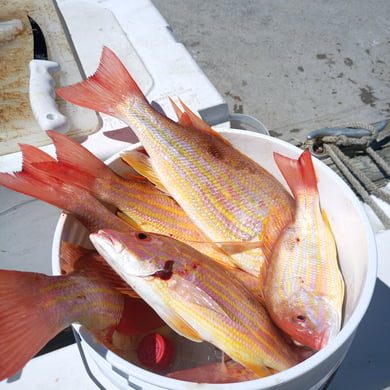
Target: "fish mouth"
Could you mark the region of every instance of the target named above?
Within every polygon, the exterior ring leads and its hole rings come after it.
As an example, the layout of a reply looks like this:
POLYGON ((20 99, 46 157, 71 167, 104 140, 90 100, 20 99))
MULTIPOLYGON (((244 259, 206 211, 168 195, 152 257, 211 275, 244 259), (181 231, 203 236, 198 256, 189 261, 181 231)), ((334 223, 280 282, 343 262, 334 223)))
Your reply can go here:
POLYGON ((333 323, 333 324, 323 331, 319 336, 315 338, 314 343, 314 349, 318 351, 322 349, 330 343, 336 336, 339 333, 340 329, 338 323, 333 323))
POLYGON ((91 241, 95 247, 99 252, 101 251, 107 253, 108 248, 109 249, 113 250, 117 253, 124 251, 124 247, 120 241, 120 240, 115 239, 115 231, 107 229, 101 229, 96 233, 91 233, 89 237, 91 241))

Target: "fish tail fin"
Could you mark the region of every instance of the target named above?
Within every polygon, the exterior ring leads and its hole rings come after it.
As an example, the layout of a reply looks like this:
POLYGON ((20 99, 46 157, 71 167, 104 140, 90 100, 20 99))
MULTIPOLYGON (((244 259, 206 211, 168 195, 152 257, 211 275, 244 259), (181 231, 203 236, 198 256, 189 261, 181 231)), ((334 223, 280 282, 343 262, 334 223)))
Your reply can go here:
POLYGON ((19 146, 23 156, 22 165, 22 170, 27 170, 31 169, 32 170, 34 169, 33 164, 39 162, 56 162, 56 159, 40 149, 32 145, 19 143, 19 146))
MULTIPOLYGON (((65 135, 52 131, 47 131, 48 136, 52 139, 56 149, 57 160, 34 160, 32 165, 35 170, 35 175, 40 177, 44 181, 49 182, 52 177, 70 185, 77 186, 93 194, 99 193, 99 180, 109 180, 116 175, 113 171, 94 155, 81 145, 65 135)), ((24 159, 29 158, 30 150, 23 150, 24 159)))
POLYGON ((5 173, 0 173, 0 184, 12 190, 16 191, 43 201, 59 208, 65 209, 66 199, 61 194, 56 187, 59 184, 54 182, 50 184, 46 183, 34 177, 30 172, 22 171, 13 174, 5 173))
POLYGON ((54 145, 55 145, 57 158, 59 162, 78 170, 88 172, 90 175, 97 176, 104 174, 113 174, 113 173, 104 162, 99 159, 86 148, 66 135, 50 130, 46 132, 52 140, 54 145))
POLYGON ((297 160, 281 155, 278 153, 274 152, 274 159, 280 171, 285 179, 295 198, 297 198, 297 195, 303 191, 318 192, 317 183, 317 179, 311 155, 309 150, 305 150, 297 160))
POLYGON ((38 294, 39 286, 45 286, 49 277, 45 275, 28 272, 0 270, 0 350, 2 354, 0 361, 0 380, 5 379, 17 373, 49 341, 68 325, 59 321, 52 321, 47 311, 40 310, 44 303, 38 294))
POLYGON ((127 99, 134 97, 147 101, 144 95, 121 61, 112 50, 104 46, 102 52, 100 63, 96 72, 86 80, 74 85, 61 88, 56 90, 57 94, 64 99, 74 104, 110 115, 117 116, 118 114, 116 107, 122 103, 127 99))
POLYGON ((57 160, 41 150, 31 145, 23 144, 19 144, 23 156, 22 165, 22 173, 17 175, 24 177, 27 181, 27 177, 35 178, 35 179, 40 180, 45 183, 52 183, 54 187, 60 183, 58 179, 62 182, 72 182, 71 178, 74 178, 75 183, 83 183, 82 187, 87 187, 91 181, 93 179, 83 171, 77 168, 71 169, 58 162, 57 160), (57 178, 57 180, 53 182, 52 178, 57 178))
MULTIPOLYGON (((100 228, 110 226, 119 230, 126 230, 130 228, 126 223, 116 216, 108 209, 87 191, 74 185, 70 185, 56 178, 45 178, 42 172, 36 175, 31 172, 21 171, 13 174, 5 173, 0 173, 0 184, 10 189, 38 199, 73 214, 89 231, 94 231, 100 228)), ((43 162, 39 164, 52 164, 52 162, 43 162)))

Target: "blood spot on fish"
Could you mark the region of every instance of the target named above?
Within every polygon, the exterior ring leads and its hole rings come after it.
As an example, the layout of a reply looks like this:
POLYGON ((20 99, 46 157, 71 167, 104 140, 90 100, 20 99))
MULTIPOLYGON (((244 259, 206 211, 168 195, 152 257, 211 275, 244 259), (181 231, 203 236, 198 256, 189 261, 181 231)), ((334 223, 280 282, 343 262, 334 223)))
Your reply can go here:
POLYGON ((301 240, 299 237, 296 237, 296 241, 298 244, 301 240))
POLYGON ((208 153, 214 157, 219 160, 221 160, 224 158, 224 154, 221 151, 213 142, 209 142, 205 147, 206 148, 208 153))
POLYGON ((152 275, 158 277, 163 280, 169 280, 171 277, 173 272, 172 271, 174 262, 173 260, 170 260, 166 261, 162 270, 157 271, 152 275))

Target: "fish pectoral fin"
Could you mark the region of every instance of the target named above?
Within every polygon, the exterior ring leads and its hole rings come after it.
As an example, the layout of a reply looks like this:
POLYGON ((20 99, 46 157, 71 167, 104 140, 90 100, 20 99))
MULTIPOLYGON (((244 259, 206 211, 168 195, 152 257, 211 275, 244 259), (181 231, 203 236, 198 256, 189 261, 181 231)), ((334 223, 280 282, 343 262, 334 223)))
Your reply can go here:
MULTIPOLYGON (((184 279, 186 278, 176 277, 174 286, 170 290, 170 294, 173 300, 184 302, 180 316, 182 323, 188 326, 184 331, 192 330, 198 337, 198 341, 207 341, 212 342, 208 333, 203 336, 201 332, 203 328, 202 322, 216 321, 216 323, 222 323, 229 315, 217 301, 211 296, 205 292, 199 287, 194 285, 191 281, 184 279), (193 328, 199 324, 199 331, 193 328)), ((185 333, 181 333, 183 336, 188 337, 185 333)))
POLYGON ((168 194, 169 193, 165 187, 161 182, 159 177, 155 171, 151 163, 150 157, 136 150, 130 151, 125 151, 120 154, 121 159, 123 160, 133 168, 139 173, 145 177, 159 189, 159 190, 168 194))
POLYGON ((325 224, 329 230, 331 232, 332 232, 331 225, 327 214, 325 210, 323 209, 321 209, 321 213, 325 224))
POLYGON ((125 213, 121 211, 118 210, 116 213, 117 216, 125 222, 131 227, 136 230, 142 230, 140 226, 130 217, 125 213))
POLYGON ((261 241, 241 242, 216 242, 214 241, 224 252, 230 255, 232 255, 245 252, 249 250, 256 249, 263 249, 263 244, 261 241))
POLYGON ((198 332, 197 332, 188 324, 180 318, 176 317, 177 318, 173 318, 169 325, 179 334, 188 339, 195 342, 200 342, 204 341, 200 336, 198 332))
POLYGON ((179 334, 195 342, 201 342, 204 340, 200 336, 198 332, 191 326, 175 308, 167 304, 157 309, 156 310, 162 319, 175 331, 179 334))
POLYGON ((257 365, 253 364, 246 364, 245 366, 251 370, 260 377, 264 377, 268 376, 272 374, 272 372, 268 367, 264 366, 257 365))

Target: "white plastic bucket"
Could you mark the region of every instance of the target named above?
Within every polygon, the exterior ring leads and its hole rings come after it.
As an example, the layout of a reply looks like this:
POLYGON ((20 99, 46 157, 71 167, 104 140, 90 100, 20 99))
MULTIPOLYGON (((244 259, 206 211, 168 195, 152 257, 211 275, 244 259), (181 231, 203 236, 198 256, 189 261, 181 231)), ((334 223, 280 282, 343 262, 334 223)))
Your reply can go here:
MULTIPOLYGON (((322 207, 326 210, 336 241, 340 263, 346 286, 346 293, 344 309, 344 317, 342 329, 332 342, 320 351, 305 361, 287 370, 262 379, 232 384, 201 384, 176 380, 150 372, 126 361, 95 342, 87 330, 76 326, 76 332, 80 337, 78 341, 90 370, 95 377, 103 376, 111 382, 113 386, 119 389, 202 389, 276 389, 280 390, 303 389, 319 389, 324 385, 343 360, 353 340, 356 330, 366 311, 371 299, 375 285, 377 269, 377 257, 374 234, 360 202, 344 181, 322 162, 314 160, 317 175, 322 207)), ((262 134, 239 130, 226 130, 220 132, 239 149, 258 162, 284 183, 284 181, 275 164, 272 153, 275 151, 293 158, 298 158, 303 151, 285 142, 262 134)), ((53 245, 52 260, 54 274, 59 274, 59 251, 61 239, 83 245, 90 244, 85 229, 72 218, 62 215, 56 228, 53 245)), ((121 171, 123 164, 116 155, 107 162, 114 170, 121 171)), ((140 147, 136 144, 133 148, 140 147)))

